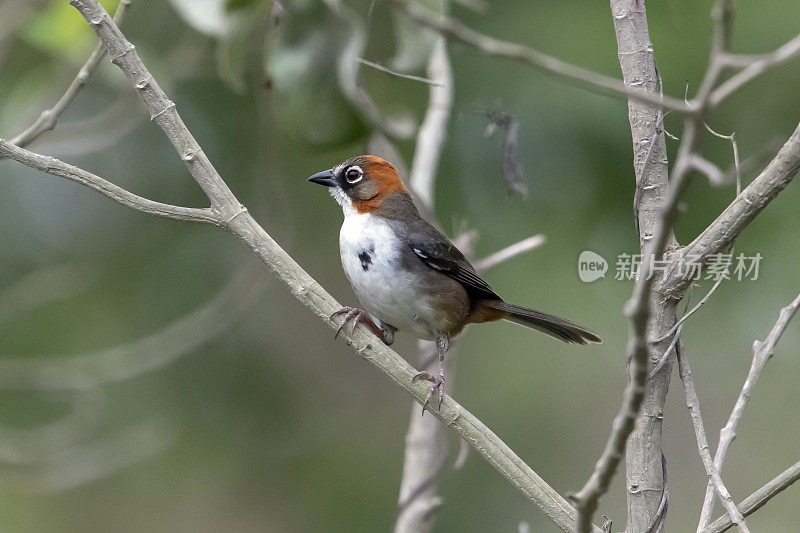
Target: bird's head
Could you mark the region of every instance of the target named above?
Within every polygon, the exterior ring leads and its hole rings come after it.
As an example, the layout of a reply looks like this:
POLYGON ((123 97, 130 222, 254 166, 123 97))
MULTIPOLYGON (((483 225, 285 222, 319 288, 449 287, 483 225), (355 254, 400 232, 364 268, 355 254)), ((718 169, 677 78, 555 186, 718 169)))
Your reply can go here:
POLYGON ((308 178, 308 181, 329 187, 330 193, 342 207, 345 215, 357 213, 362 214, 374 211, 380 207, 386 197, 393 194, 408 193, 394 166, 380 157, 369 155, 362 155, 347 160, 329 170, 320 172, 308 178))

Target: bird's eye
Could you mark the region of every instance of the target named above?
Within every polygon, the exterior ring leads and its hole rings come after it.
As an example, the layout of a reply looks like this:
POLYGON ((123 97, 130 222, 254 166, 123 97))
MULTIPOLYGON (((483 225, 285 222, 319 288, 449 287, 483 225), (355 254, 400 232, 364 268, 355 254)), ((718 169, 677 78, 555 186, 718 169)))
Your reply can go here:
POLYGON ((363 173, 362 169, 358 166, 351 166, 346 170, 345 174, 345 178, 348 183, 353 184, 359 181, 363 178, 363 173))

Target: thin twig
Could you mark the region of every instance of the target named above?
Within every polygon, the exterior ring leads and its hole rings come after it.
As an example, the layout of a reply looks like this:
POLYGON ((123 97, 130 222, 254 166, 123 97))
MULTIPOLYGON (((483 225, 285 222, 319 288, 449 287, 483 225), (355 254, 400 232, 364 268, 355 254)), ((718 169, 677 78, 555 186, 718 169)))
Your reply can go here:
MULTIPOLYGON (((728 448, 736 435, 736 429, 746 407, 753 389, 761 374, 767 362, 771 358, 775 346, 800 306, 800 294, 790 304, 782 309, 778 319, 769 334, 763 342, 755 341, 753 345, 753 357, 749 372, 726 424, 720 431, 719 443, 713 461, 716 469, 721 472, 728 448)), ((707 487, 697 531, 703 531, 710 521, 714 505, 713 493, 708 490, 714 487, 707 487)))
MULTIPOLYGON (((775 496, 787 488, 800 479, 800 461, 787 469, 762 487, 746 498, 737 506, 745 517, 750 515, 759 509, 775 496)), ((730 517, 726 514, 715 521, 703 530, 702 533, 721 533, 734 526, 734 524, 730 517)))
POLYGON ((98 192, 124 206, 150 214, 183 221, 199 222, 220 225, 221 222, 213 211, 207 208, 192 208, 179 206, 153 201, 130 192, 100 177, 82 169, 66 163, 52 157, 41 155, 16 146, 0 138, 0 156, 11 158, 29 167, 79 183, 98 192))
MULTIPOLYGON (((775 156, 762 171, 723 211, 695 240, 681 250, 675 262, 690 260, 699 264, 707 260, 710 255, 721 252, 729 247, 734 240, 741 232, 792 180, 800 168, 800 123, 775 156)), ((673 269, 663 283, 677 294, 685 288, 692 281, 691 277, 685 275, 686 269, 673 269)))
POLYGON ((359 57, 354 60, 360 63, 366 65, 375 69, 401 78, 421 82, 432 86, 443 87, 444 84, 431 79, 409 74, 400 73, 389 68, 374 62, 359 57))
POLYGON ((475 261, 473 265, 478 272, 484 272, 518 255, 525 253, 541 246, 546 242, 546 236, 538 234, 524 239, 495 252, 479 260, 475 261))
POLYGON ((741 87, 770 68, 780 64, 800 53, 800 33, 798 35, 771 53, 755 56, 725 56, 724 60, 728 66, 741 66, 750 61, 745 68, 718 86, 710 95, 709 103, 712 107, 716 106, 741 87))
POLYGON ((719 138, 727 140, 731 142, 734 162, 734 172, 736 187, 736 195, 740 194, 741 190, 741 169, 738 145, 735 132, 733 132, 729 135, 725 135, 717 132, 708 125, 705 121, 703 124, 706 130, 713 135, 719 138))
POLYGON ((679 373, 684 386, 686 401, 694 429, 699 453, 710 483, 712 483, 722 503, 731 519, 743 533, 749 533, 749 529, 746 524, 743 516, 735 504, 729 492, 723 482, 711 456, 702 418, 698 396, 694 385, 692 373, 687 358, 681 349, 677 349, 677 356, 679 367, 679 373))
POLYGON ((445 15, 437 13, 407 0, 391 0, 397 7, 403 10, 414 20, 441 33, 447 37, 467 44, 490 56, 504 57, 517 60, 571 82, 589 91, 618 96, 626 96, 637 101, 654 105, 662 105, 666 108, 687 114, 693 114, 698 111, 694 106, 669 96, 661 97, 645 90, 627 86, 620 80, 594 72, 560 60, 524 45, 503 41, 480 33, 445 15))
MULTIPOLYGON (((648 374, 648 379, 652 379, 661 369, 671 356, 676 347, 681 335, 683 327, 683 322, 672 327, 675 328, 675 333, 670 343, 659 360, 653 367, 648 374)), ((669 337, 668 335, 663 338, 669 337)))
POLYGON ((341 46, 337 59, 337 79, 342 92, 367 123, 372 125, 388 137, 406 139, 411 137, 414 131, 414 124, 409 121, 400 120, 396 117, 390 118, 383 114, 361 83, 360 78, 360 64, 356 59, 362 56, 366 48, 367 32, 367 26, 358 13, 341 0, 322 0, 338 18, 344 29, 342 33, 347 36, 347 42, 341 46))
MULTIPOLYGON (((682 328, 683 323, 694 313, 707 302, 724 280, 724 276, 720 276, 711 288, 701 300, 690 310, 681 317, 672 327, 668 332, 652 341, 654 343, 658 343, 665 340, 671 336, 680 328, 682 328)), ((676 336, 679 336, 679 332, 676 336)))
MULTIPOLYGON (((82 67, 66 91, 52 107, 42 112, 35 122, 24 131, 10 140, 10 143, 22 147, 26 146, 42 134, 55 128, 60 117, 75 99, 90 77, 98 67, 106 55, 106 47, 99 41, 96 47, 82 67)), ((114 21, 118 26, 122 24, 126 11, 133 0, 121 0, 114 15, 114 21)))

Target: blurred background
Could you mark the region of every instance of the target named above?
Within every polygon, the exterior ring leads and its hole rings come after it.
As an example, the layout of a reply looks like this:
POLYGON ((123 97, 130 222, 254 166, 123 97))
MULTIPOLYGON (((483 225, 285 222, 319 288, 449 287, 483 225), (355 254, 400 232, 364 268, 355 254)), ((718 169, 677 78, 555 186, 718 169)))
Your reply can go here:
MULTIPOLYGON (((0 430, 0 531, 386 531, 394 524, 406 429, 412 409, 410 398, 334 336, 231 236, 212 227, 175 222, 132 211, 73 183, 6 161, 0 163, 0 430)), ((545 234, 547 243, 490 271, 484 276, 500 294, 517 303, 567 317, 600 333, 605 344, 579 349, 504 322, 469 328, 457 342, 457 366, 448 378, 448 391, 495 432, 562 495, 583 485, 605 442, 624 387, 628 321, 621 312, 633 283, 614 279, 616 255, 639 250, 631 210, 634 179, 626 101, 589 93, 512 62, 484 57, 469 47, 451 43, 455 98, 436 183, 436 216, 447 234, 476 230, 475 256, 481 257, 533 234, 545 234), (510 194, 503 179, 503 130, 487 135, 491 111, 511 114, 518 123, 518 159, 530 195, 510 194), (610 261, 606 278, 584 284, 577 275, 577 257, 588 249, 610 261)), ((352 97, 352 86, 367 89, 406 166, 413 156, 415 130, 427 107, 428 86, 362 66, 359 79, 336 74, 348 52, 408 73, 424 75, 431 35, 393 13, 383 1, 134 0, 122 28, 226 181, 266 230, 342 304, 356 303, 337 257, 341 208, 304 178, 364 151, 375 125, 352 97)), ((727 281, 686 326, 682 338, 693 368, 712 447, 747 374, 754 339, 763 339, 800 286, 797 208, 800 190, 794 183, 737 240, 737 252, 763 255, 757 281, 727 281)), ((41 136, 30 148, 71 162, 148 198, 184 205, 205 206, 204 196, 118 70, 105 61, 54 130, 41 136)), ((1 0, 0 14, 0 136, 11 139, 62 95, 97 41, 82 17, 63 0, 1 0)), ((759 382, 727 458, 723 477, 737 502, 798 460, 800 385, 800 326, 792 324, 759 382)), ((507 2, 489 2, 483 12, 455 4, 450 14, 485 34, 522 43, 592 70, 619 78, 615 38, 608 2, 507 2)), ((516 531, 522 521, 534 531, 555 531, 552 524, 475 452, 457 472, 451 465, 460 444, 453 433, 451 461, 443 470, 436 531, 516 531)), ((713 114, 709 124, 722 133, 737 132, 748 184, 800 120, 800 60, 795 59, 742 88, 713 114)), ((693 94, 705 69, 710 39, 710 1, 680 2, 649 2, 648 22, 666 94, 693 94)), ((706 482, 676 372, 663 423, 671 499, 666 531, 686 531, 696 526, 706 482)), ((732 50, 743 53, 768 52, 799 33, 800 3, 782 0, 768 8, 737 0, 732 50)), ((690 187, 676 234, 688 243, 734 197, 733 185, 713 188, 699 175, 690 187)), ((747 520, 754 531, 797 531, 799 489, 791 488, 747 520)), ((599 508, 621 528, 625 521, 624 475, 618 475, 599 508)), ((703 154, 725 170, 733 166, 729 142, 709 136, 703 139, 703 154)), ((415 362, 416 341, 400 333, 394 348, 415 362)), ((680 117, 668 115, 666 129, 680 136, 680 117)), ((712 283, 704 280, 694 292, 696 302, 712 283)))

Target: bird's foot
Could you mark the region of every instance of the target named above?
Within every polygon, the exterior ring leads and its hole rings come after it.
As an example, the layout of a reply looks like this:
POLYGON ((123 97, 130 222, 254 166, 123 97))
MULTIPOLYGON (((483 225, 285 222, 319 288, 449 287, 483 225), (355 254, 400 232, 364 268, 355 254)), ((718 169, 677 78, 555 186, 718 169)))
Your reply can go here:
POLYGON ((366 326, 387 345, 391 344, 394 338, 388 339, 383 330, 377 326, 363 310, 349 306, 344 306, 339 310, 332 314, 330 318, 333 319, 340 315, 344 315, 344 320, 337 330, 334 337, 336 340, 348 322, 352 322, 351 334, 355 332, 356 327, 360 323, 366 326))
POLYGON ((439 374, 438 376, 434 376, 425 371, 417 373, 412 379, 412 382, 418 379, 423 379, 430 382, 432 384, 423 404, 422 409, 422 413, 423 415, 435 391, 438 396, 438 409, 441 409, 444 394, 443 385, 445 378, 443 374, 439 374))

